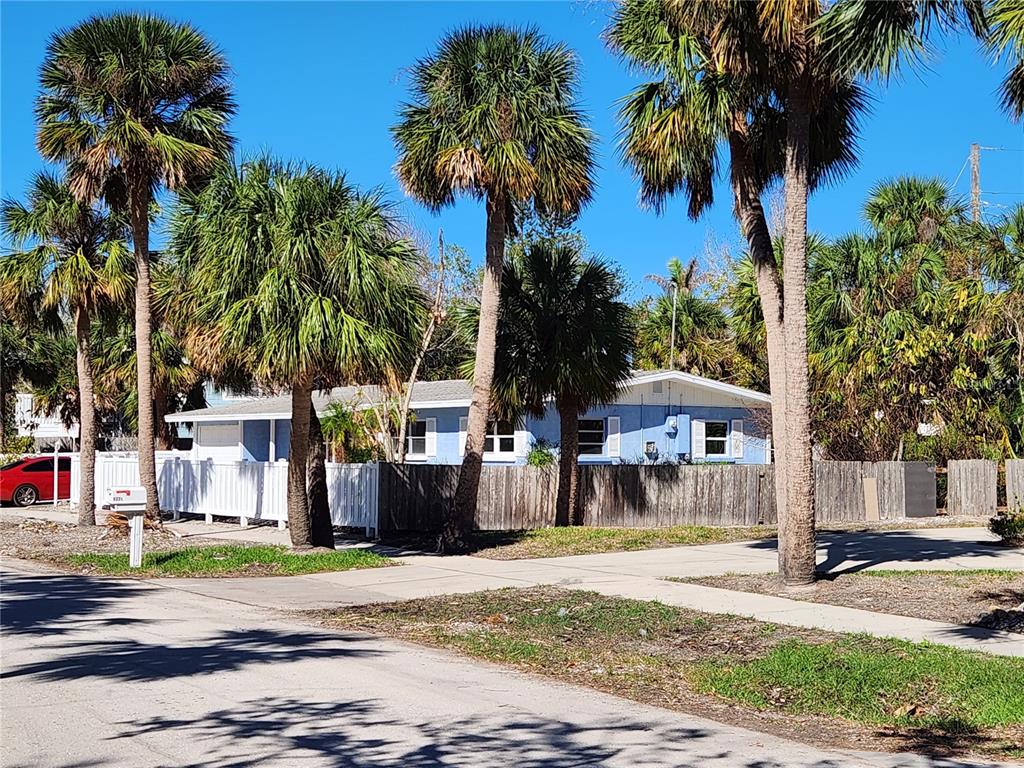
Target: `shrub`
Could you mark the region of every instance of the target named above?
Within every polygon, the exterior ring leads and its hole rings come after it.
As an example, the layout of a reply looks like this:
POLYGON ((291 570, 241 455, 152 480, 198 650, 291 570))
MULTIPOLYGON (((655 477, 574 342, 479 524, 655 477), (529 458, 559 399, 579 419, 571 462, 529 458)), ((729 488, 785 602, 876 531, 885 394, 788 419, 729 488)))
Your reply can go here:
POLYGON ((1015 546, 1024 546, 1024 507, 1020 507, 1015 511, 1008 511, 997 515, 990 520, 989 529, 995 534, 1001 537, 1003 543, 1015 546))
POLYGON ((0 455, 0 466, 3 466, 20 458, 24 455, 33 453, 35 449, 35 444, 34 439, 30 436, 15 436, 7 438, 4 453, 0 455))
POLYGON ((532 444, 526 460, 529 466, 540 467, 548 467, 555 463, 556 459, 556 445, 542 438, 537 440, 532 444))

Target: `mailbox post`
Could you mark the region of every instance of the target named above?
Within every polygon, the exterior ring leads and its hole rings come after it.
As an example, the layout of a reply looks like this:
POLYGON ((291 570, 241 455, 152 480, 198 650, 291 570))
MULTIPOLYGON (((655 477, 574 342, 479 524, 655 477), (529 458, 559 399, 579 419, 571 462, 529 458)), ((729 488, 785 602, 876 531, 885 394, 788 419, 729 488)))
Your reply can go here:
POLYGON ((147 496, 145 487, 130 487, 126 488, 108 488, 106 492, 107 500, 106 506, 112 511, 124 515, 129 521, 130 532, 129 563, 129 568, 139 568, 142 564, 143 532, 147 496))

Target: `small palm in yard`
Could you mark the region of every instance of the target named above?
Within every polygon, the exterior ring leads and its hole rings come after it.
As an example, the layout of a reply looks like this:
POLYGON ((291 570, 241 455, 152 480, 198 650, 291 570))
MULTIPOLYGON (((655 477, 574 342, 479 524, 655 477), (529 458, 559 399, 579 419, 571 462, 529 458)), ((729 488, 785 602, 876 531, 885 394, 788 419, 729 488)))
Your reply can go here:
POLYGON ((512 420, 525 411, 541 418, 552 399, 559 415, 560 431, 559 481, 556 502, 556 524, 577 523, 577 486, 579 449, 579 417, 593 407, 614 401, 621 383, 629 377, 633 330, 628 305, 618 299, 622 289, 620 280, 608 265, 596 259, 584 259, 575 244, 544 238, 518 248, 504 268, 498 330, 496 367, 492 396, 497 414, 512 420))
POLYGON ((228 84, 228 66, 218 50, 196 28, 149 14, 120 13, 92 18, 71 29, 58 32, 50 41, 40 75, 41 93, 37 100, 38 146, 45 159, 68 164, 69 187, 77 198, 88 202, 102 196, 113 210, 127 213, 131 229, 136 274, 135 331, 137 339, 138 449, 140 478, 147 491, 147 513, 155 517, 159 512, 155 468, 150 299, 151 295, 149 236, 151 206, 155 190, 162 186, 177 190, 202 178, 231 153, 232 141, 225 127, 235 108, 228 84))
POLYGON ((499 303, 506 237, 515 229, 515 210, 531 203, 540 213, 572 218, 590 198, 593 186, 593 151, 594 139, 575 100, 578 83, 577 58, 563 45, 550 43, 536 31, 494 26, 463 28, 445 36, 435 53, 417 62, 412 71, 413 102, 405 106, 393 132, 399 152, 397 175, 408 193, 435 210, 453 204, 457 193, 466 193, 485 202, 487 216, 485 269, 481 297, 472 393, 464 459, 455 498, 441 538, 442 550, 462 549, 475 514, 494 365, 499 303))
POLYGON ((318 518, 311 521, 307 482, 307 461, 313 432, 320 433, 311 397, 315 388, 328 388, 336 382, 387 378, 408 365, 427 304, 414 279, 419 253, 403 234, 389 206, 376 195, 359 192, 339 174, 262 158, 220 171, 201 192, 184 194, 172 218, 171 250, 185 286, 171 312, 190 319, 185 345, 195 362, 219 375, 243 371, 260 387, 291 390, 291 435, 289 455, 287 508, 293 547, 333 546, 327 510, 317 507, 318 518))
POLYGON ((125 244, 126 228, 120 220, 96 205, 78 201, 63 180, 53 175, 42 173, 36 176, 29 191, 27 204, 5 199, 0 210, 4 235, 20 249, 0 257, 0 307, 11 317, 31 322, 32 318, 20 317, 26 313, 48 312, 70 318, 74 332, 79 411, 81 464, 78 520, 80 525, 94 525, 96 428, 93 366, 90 332, 91 323, 97 311, 105 305, 124 306, 129 302, 133 279, 130 256, 125 244))

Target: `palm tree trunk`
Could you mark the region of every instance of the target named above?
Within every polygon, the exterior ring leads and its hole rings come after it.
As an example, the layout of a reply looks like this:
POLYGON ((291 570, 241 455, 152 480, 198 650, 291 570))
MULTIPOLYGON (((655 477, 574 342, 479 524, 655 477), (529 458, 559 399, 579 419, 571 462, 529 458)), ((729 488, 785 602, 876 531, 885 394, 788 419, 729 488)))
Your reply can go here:
POLYGON ((291 394, 291 436, 288 461, 287 502, 288 521, 292 546, 297 549, 313 547, 311 524, 307 492, 307 458, 309 451, 309 442, 312 383, 308 377, 302 377, 294 382, 291 394))
POLYGON ((326 450, 320 421, 310 399, 309 432, 309 455, 307 459, 307 478, 311 539, 313 546, 334 549, 334 535, 330 511, 326 472, 326 450))
POLYGON ((149 236, 149 224, 148 213, 150 192, 147 178, 134 179, 130 192, 130 206, 136 275, 135 314, 135 332, 137 365, 138 431, 137 451, 140 481, 147 491, 146 516, 154 520, 159 519, 160 510, 157 485, 154 437, 154 418, 152 380, 152 327, 150 269, 148 244, 149 236))
POLYGON ((439 542, 439 550, 443 552, 460 551, 466 547, 465 536, 473 527, 477 506, 477 497, 482 467, 484 443, 489 414, 490 394, 494 371, 496 341, 505 241, 507 232, 505 199, 501 194, 491 193, 487 200, 486 256, 481 298, 472 394, 468 416, 467 435, 464 457, 454 500, 445 523, 439 542))
POLYGON ((780 519, 784 516, 787 505, 787 481, 785 469, 786 403, 785 321, 782 283, 775 258, 771 235, 763 207, 757 189, 753 162, 750 152, 748 129, 745 114, 737 113, 733 117, 729 136, 732 184, 736 209, 742 230, 748 242, 766 329, 766 339, 770 389, 772 398, 772 436, 776 465, 775 470, 776 508, 780 519))
POLYGON ((783 290, 785 308, 786 418, 785 450, 783 470, 787 480, 786 506, 779 520, 779 575, 785 585, 797 586, 813 582, 815 575, 815 539, 814 492, 810 426, 810 397, 807 340, 807 313, 806 294, 807 256, 806 251, 810 132, 809 77, 802 66, 791 80, 787 102, 787 140, 784 179, 785 199, 784 224, 783 290))
POLYGON ((96 433, 94 395, 94 380, 91 362, 90 333, 90 323, 89 314, 85 309, 78 307, 75 314, 76 352, 76 364, 79 388, 80 415, 79 420, 79 437, 80 467, 78 521, 78 526, 92 526, 96 525, 95 508, 95 485, 96 433))
POLYGON ((577 513, 578 460, 579 455, 578 428, 579 413, 575 403, 561 400, 557 403, 560 423, 559 474, 556 502, 556 514, 555 525, 560 526, 579 524, 577 513))

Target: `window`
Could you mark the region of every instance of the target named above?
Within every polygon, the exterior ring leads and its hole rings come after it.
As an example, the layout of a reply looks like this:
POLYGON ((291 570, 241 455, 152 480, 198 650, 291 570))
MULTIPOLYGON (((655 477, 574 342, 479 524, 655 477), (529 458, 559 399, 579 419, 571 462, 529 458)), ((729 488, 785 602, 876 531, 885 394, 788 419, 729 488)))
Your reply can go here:
POLYGON ((663 381, 656 381, 652 383, 652 394, 663 394, 663 381))
POLYGON ((705 455, 708 457, 724 457, 728 455, 727 447, 729 427, 728 422, 724 421, 705 421, 705 455))
POLYGON ((54 468, 53 460, 52 458, 34 462, 27 465, 23 470, 25 472, 48 472, 52 473, 54 468))
POLYGON ((484 453, 502 453, 515 454, 515 434, 514 425, 508 421, 499 421, 497 422, 489 422, 485 439, 484 448, 484 453))
POLYGON ((411 422, 407 428, 407 445, 406 449, 408 455, 425 455, 427 451, 426 443, 427 441, 427 422, 425 420, 411 422))
POLYGON ((603 455, 605 432, 603 419, 580 419, 578 426, 579 454, 584 455, 603 455))

